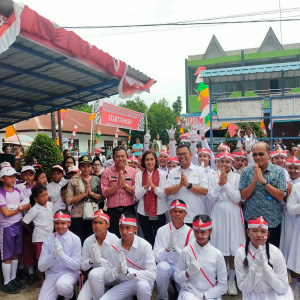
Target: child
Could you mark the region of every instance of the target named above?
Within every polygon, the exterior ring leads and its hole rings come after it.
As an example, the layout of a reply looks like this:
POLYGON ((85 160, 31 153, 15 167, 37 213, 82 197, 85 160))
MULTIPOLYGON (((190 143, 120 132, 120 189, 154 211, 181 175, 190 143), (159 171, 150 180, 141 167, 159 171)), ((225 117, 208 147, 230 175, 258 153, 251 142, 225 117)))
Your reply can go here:
POLYGON ((272 163, 284 169, 285 175, 287 180, 289 178, 288 173, 286 169, 287 155, 287 151, 284 151, 280 148, 278 148, 278 150, 271 152, 271 159, 272 163))
POLYGON ((62 201, 60 193, 61 187, 68 183, 68 182, 69 181, 64 178, 64 170, 61 166, 57 165, 56 165, 52 167, 51 175, 52 179, 52 182, 47 184, 47 188, 50 201, 51 202, 53 203, 53 215, 57 210, 64 209, 65 209, 65 203, 62 201))
POLYGON ((254 216, 249 219, 248 223, 247 238, 246 245, 241 245, 236 254, 235 260, 237 283, 239 288, 243 294, 243 299, 248 300, 265 300, 294 299, 290 288, 289 288, 287 272, 285 261, 283 256, 279 249, 273 245, 268 243, 268 222, 261 216, 254 216))
POLYGON ((59 295, 64 297, 68 300, 72 299, 76 299, 76 295, 73 289, 74 284, 78 281, 78 270, 80 269, 81 257, 81 242, 78 236, 69 231, 68 227, 71 225, 71 218, 70 213, 66 210, 63 209, 56 212, 54 216, 54 228, 56 232, 48 237, 43 244, 38 264, 38 267, 41 272, 45 272, 45 280, 39 295, 39 300, 56 300, 59 295))
POLYGON ((35 179, 34 177, 34 182, 35 184, 39 184, 45 186, 46 186, 48 182, 47 183, 47 178, 46 174, 43 170, 39 169, 37 171, 36 169, 35 179))
MULTIPOLYGON (((156 299, 168 299, 168 288, 170 279, 174 279, 174 275, 179 256, 181 253, 183 248, 192 243, 195 239, 191 228, 184 223, 184 219, 187 214, 187 208, 185 202, 182 200, 174 200, 171 204, 169 213, 172 221, 169 223, 158 229, 153 250, 157 266, 157 274, 156 279, 158 294, 156 299)), ((179 293, 180 287, 177 283, 176 288, 179 293)))
POLYGON ((20 289, 26 287, 16 277, 18 265, 18 257, 22 252, 22 228, 21 224, 22 216, 22 211, 26 211, 30 208, 30 204, 21 204, 27 200, 23 194, 19 190, 14 187, 16 180, 16 172, 14 168, 10 167, 1 168, 0 175, 1 180, 3 183, 3 187, 0 191, 0 241, 2 264, 2 268, 4 283, 2 290, 6 293, 13 294, 19 293, 20 289))
POLYGON ((174 276, 177 283, 182 284, 182 288, 180 292, 178 300, 215 299, 221 299, 221 296, 227 291, 227 272, 224 258, 221 252, 210 244, 209 239, 212 232, 212 220, 207 215, 196 215, 193 220, 193 227, 194 235, 196 240, 188 246, 183 249, 178 261, 177 268, 174 276))
POLYGON ((68 168, 67 177, 67 179, 71 180, 70 179, 78 174, 79 170, 77 166, 72 166, 68 168))
POLYGON ((89 273, 88 278, 81 291, 77 299, 78 300, 100 299, 103 295, 105 291, 105 285, 109 284, 104 280, 106 269, 105 270, 106 264, 107 254, 110 250, 111 245, 112 245, 118 241, 118 237, 116 235, 109 232, 108 229, 110 225, 110 220, 109 216, 100 209, 99 211, 94 214, 93 221, 93 228, 94 234, 87 238, 84 242, 82 253, 81 270, 86 271, 93 268, 89 273))
MULTIPOLYGON (((46 239, 53 231, 53 221, 52 214, 53 204, 47 200, 49 200, 47 190, 45 186, 37 184, 33 187, 31 196, 36 203, 32 205, 32 207, 24 217, 22 221, 22 225, 27 231, 32 233, 32 242, 34 246, 35 258, 37 260, 39 259, 43 243, 46 239), (33 229, 30 225, 33 221, 34 227, 33 229)), ((43 283, 43 274, 38 271, 39 286, 41 287, 43 283)))
POLYGON ((33 183, 35 176, 36 171, 35 170, 32 166, 24 166, 21 171, 21 175, 22 183, 17 184, 15 187, 19 189, 24 195, 27 198, 29 198, 31 194, 31 191, 33 187, 33 183))
POLYGON ((122 299, 126 299, 131 296, 136 295, 139 300, 150 300, 153 287, 156 275, 156 265, 151 245, 143 239, 135 235, 137 228, 136 216, 126 211, 121 217, 119 221, 119 227, 121 238, 110 249, 107 260, 105 279, 109 282, 113 282, 117 280, 119 283, 113 287, 100 298, 101 300, 122 299))
POLYGON ((222 170, 220 174, 216 174, 211 177, 209 181, 209 186, 207 195, 209 199, 213 204, 211 213, 211 217, 214 221, 214 231, 211 240, 212 245, 221 251, 225 257, 229 257, 229 270, 228 291, 228 295, 237 295, 237 290, 235 280, 235 276, 234 257, 238 248, 241 243, 245 243, 244 221, 242 211, 239 205, 241 198, 240 192, 238 188, 240 177, 238 173, 233 173, 231 168, 235 157, 231 154, 225 152, 221 155, 220 164, 222 170))
POLYGON ((168 158, 167 169, 168 167, 168 172, 174 168, 178 167, 179 165, 178 159, 179 158, 175 157, 172 156, 168 158))
POLYGON ((129 166, 135 169, 138 169, 139 165, 139 160, 135 157, 133 155, 127 159, 127 162, 129 166))

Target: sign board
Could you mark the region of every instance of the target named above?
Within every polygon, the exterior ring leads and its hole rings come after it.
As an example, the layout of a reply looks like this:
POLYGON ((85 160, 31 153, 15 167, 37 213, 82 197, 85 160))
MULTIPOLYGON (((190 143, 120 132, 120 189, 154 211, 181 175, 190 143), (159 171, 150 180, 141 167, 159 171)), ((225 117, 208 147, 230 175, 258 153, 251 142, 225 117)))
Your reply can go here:
POLYGON ((287 118, 282 118, 285 119, 289 119, 289 116, 300 115, 300 98, 286 98, 282 99, 278 98, 280 99, 272 99, 272 116, 287 116, 287 118))
MULTIPOLYGON (((202 126, 205 126, 204 120, 198 116, 190 116, 186 117, 186 125, 190 125, 194 126, 198 128, 202 126)), ((217 121, 218 117, 216 114, 213 114, 212 117, 212 125, 213 129, 220 129, 221 126, 219 122, 217 121)))
POLYGON ((143 113, 137 112, 130 110, 117 106, 111 104, 103 101, 103 105, 99 107, 100 122, 99 124, 113 127, 124 128, 141 131, 144 131, 145 116, 143 113))

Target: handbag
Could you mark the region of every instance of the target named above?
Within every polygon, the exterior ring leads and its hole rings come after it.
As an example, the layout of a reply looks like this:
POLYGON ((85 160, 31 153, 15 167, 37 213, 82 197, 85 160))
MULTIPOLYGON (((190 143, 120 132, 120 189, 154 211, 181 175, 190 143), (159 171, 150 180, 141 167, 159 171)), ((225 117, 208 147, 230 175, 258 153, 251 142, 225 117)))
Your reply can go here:
POLYGON ((83 219, 84 220, 93 220, 94 213, 98 211, 99 209, 99 208, 98 204, 94 202, 90 202, 84 201, 83 219))

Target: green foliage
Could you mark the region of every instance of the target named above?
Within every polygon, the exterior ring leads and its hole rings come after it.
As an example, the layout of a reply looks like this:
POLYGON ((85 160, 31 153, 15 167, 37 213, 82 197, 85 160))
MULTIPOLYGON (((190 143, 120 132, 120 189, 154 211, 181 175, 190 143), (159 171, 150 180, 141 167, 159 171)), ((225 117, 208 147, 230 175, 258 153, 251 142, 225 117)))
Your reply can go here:
POLYGON ((26 152, 25 163, 27 165, 29 164, 34 156, 37 159, 38 163, 42 165, 44 171, 46 172, 48 180, 49 182, 51 179, 51 168, 56 165, 62 160, 62 155, 59 149, 53 140, 45 134, 38 134, 32 143, 32 145, 28 148, 26 152))
POLYGON ((83 103, 78 105, 77 105, 73 107, 72 108, 72 109, 88 113, 92 113, 93 107, 92 105, 88 105, 87 103, 83 103))
POLYGON ((145 110, 148 108, 144 101, 145 100, 141 100, 138 96, 133 100, 128 100, 124 103, 120 104, 121 107, 129 109, 135 111, 143 113, 145 113, 145 110))
MULTIPOLYGON (((256 122, 246 122, 244 123, 238 123, 234 124, 236 125, 240 128, 246 130, 248 126, 249 127, 253 130, 257 138, 262 138, 266 137, 266 135, 260 126, 260 123, 256 122)), ((235 148, 236 150, 237 141, 225 141, 224 143, 230 146, 232 152, 235 148)), ((227 139, 230 139, 229 131, 227 131, 225 135, 226 140, 227 139)), ((235 135, 231 138, 237 138, 237 135, 235 135)))
POLYGON ((182 97, 178 96, 176 101, 172 104, 173 111, 178 117, 181 113, 182 109, 182 103, 181 98, 182 97))

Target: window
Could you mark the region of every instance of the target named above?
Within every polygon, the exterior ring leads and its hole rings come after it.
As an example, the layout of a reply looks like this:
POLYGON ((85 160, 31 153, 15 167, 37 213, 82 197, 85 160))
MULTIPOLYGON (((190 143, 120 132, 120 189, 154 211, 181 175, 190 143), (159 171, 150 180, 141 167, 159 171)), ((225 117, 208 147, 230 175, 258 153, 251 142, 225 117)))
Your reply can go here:
MULTIPOLYGON (((79 139, 73 139, 73 148, 77 148, 79 151, 79 139)), ((71 149, 71 139, 68 143, 68 149, 71 149)))

